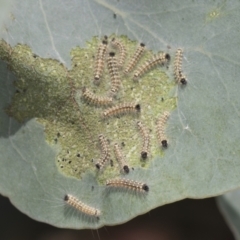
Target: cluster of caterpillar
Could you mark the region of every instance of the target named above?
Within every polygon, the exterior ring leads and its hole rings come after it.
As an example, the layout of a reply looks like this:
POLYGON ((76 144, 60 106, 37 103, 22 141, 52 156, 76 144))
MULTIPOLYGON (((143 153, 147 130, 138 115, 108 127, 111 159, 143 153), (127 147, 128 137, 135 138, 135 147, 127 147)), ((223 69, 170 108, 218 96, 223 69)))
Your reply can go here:
POLYGON ((116 179, 111 179, 106 181, 106 186, 113 188, 121 188, 128 189, 132 191, 140 192, 141 193, 145 193, 149 191, 149 188, 147 184, 140 182, 128 179, 122 178, 118 178, 116 179))
POLYGON ((134 78, 135 80, 142 76, 145 73, 151 69, 158 65, 163 65, 170 61, 170 55, 166 53, 161 53, 156 56, 155 56, 151 59, 148 60, 134 72, 134 78))
POLYGON ((99 84, 101 76, 102 76, 103 71, 104 67, 105 57, 107 49, 108 42, 107 37, 108 36, 105 36, 103 41, 102 42, 99 46, 97 52, 95 60, 94 76, 94 80, 96 84, 99 84))
POLYGON ((68 194, 64 196, 64 199, 65 203, 81 212, 82 213, 92 217, 96 217, 98 220, 101 213, 101 211, 93 207, 89 206, 81 201, 77 198, 72 195, 68 194))
POLYGON ((141 133, 143 139, 143 143, 142 147, 141 154, 142 159, 146 159, 149 155, 149 149, 150 139, 149 132, 146 127, 147 126, 143 125, 141 121, 139 121, 138 120, 137 125, 141 133))
POLYGON ((110 96, 115 96, 120 87, 121 82, 120 79, 118 67, 117 62, 117 58, 116 60, 115 54, 114 52, 110 52, 108 57, 107 60, 107 64, 111 80, 111 85, 110 96))
POLYGON ((115 38, 112 38, 111 44, 113 47, 118 49, 119 53, 119 57, 118 62, 117 64, 119 68, 122 68, 124 64, 125 59, 127 54, 126 48, 123 43, 119 40, 115 38))
POLYGON ((114 145, 114 152, 117 159, 117 161, 118 161, 122 171, 126 173, 129 173, 129 168, 122 153, 118 144, 116 142, 114 145))
POLYGON ((89 103, 93 105, 100 106, 104 106, 111 105, 113 101, 114 100, 110 97, 98 96, 96 95, 87 88, 85 87, 83 87, 82 92, 82 97, 89 103))
POLYGON ((101 148, 102 155, 100 159, 99 159, 95 165, 97 169, 101 170, 110 159, 110 152, 109 145, 106 138, 105 138, 103 134, 100 134, 99 136, 99 140, 101 148))
POLYGON ((157 124, 157 136, 159 141, 162 146, 162 147, 166 148, 168 147, 168 143, 167 139, 165 135, 165 125, 170 115, 170 113, 166 111, 165 111, 162 116, 158 119, 157 124))
POLYGON ((186 85, 187 83, 186 77, 182 72, 182 62, 183 54, 183 50, 179 48, 179 50, 178 48, 175 55, 174 66, 174 76, 177 83, 181 83, 182 85, 186 85))
POLYGON ((106 118, 113 116, 117 116, 125 114, 134 113, 139 113, 141 110, 141 108, 140 104, 130 103, 123 103, 109 108, 103 111, 103 117, 106 118))

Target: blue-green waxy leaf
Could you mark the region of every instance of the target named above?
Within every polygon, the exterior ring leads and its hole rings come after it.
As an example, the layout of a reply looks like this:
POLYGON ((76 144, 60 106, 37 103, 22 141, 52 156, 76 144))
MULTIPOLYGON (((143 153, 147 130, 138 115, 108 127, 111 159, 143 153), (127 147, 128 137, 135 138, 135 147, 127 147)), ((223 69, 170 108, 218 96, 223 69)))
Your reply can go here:
POLYGON ((239 190, 235 190, 218 197, 217 199, 217 203, 219 208, 223 215, 229 227, 232 231, 236 240, 240 239, 240 235, 239 231, 240 227, 240 215, 239 194, 239 190))
MULTIPOLYGON (((12 5, 11 14, 6 20, 1 36, 5 40, 0 43, 1 102, 0 123, 0 146, 1 150, 0 187, 1 194, 8 196, 13 204, 20 210, 33 218, 59 227, 80 229, 85 228, 97 228, 101 226, 119 224, 159 206, 185 198, 202 198, 219 195, 240 186, 240 146, 239 141, 240 125, 239 121, 240 105, 238 76, 240 75, 239 28, 239 3, 235 1, 155 1, 79 1, 69 3, 65 1, 40 1, 17 2, 12 5), (143 62, 151 55, 160 51, 169 53, 171 57, 169 68, 161 67, 152 70, 136 83, 128 76, 122 77, 122 87, 115 103, 135 101, 141 103, 141 115, 122 116, 105 121, 99 117, 102 110, 86 104, 81 97, 83 86, 91 88, 100 95, 110 87, 104 81, 99 87, 93 84, 94 58, 100 40, 105 36, 118 36, 128 49, 128 58, 140 42, 146 43, 147 49, 143 62), (103 132, 110 141, 110 148, 116 142, 126 144, 123 148, 124 154, 133 170, 125 177, 145 183, 149 186, 149 193, 143 194, 128 191, 111 191, 104 185, 107 178, 120 176, 113 153, 114 167, 109 166, 102 173, 98 173, 91 159, 97 159, 100 153, 98 134, 103 132), (100 210, 101 214, 100 218, 88 217, 66 206, 64 199, 65 194, 71 194, 90 206, 100 210), (166 134, 169 141, 169 147, 163 150, 157 145, 156 126, 157 117, 166 110, 170 112, 170 117, 167 123, 166 134), (135 124, 139 118, 150 130, 151 142, 148 160, 140 160, 141 136, 135 124), (175 52, 179 48, 183 49, 183 57, 182 70, 187 79, 187 86, 177 85, 174 80, 173 68, 175 52)), ((106 69, 104 73, 105 80, 110 80, 106 69)))

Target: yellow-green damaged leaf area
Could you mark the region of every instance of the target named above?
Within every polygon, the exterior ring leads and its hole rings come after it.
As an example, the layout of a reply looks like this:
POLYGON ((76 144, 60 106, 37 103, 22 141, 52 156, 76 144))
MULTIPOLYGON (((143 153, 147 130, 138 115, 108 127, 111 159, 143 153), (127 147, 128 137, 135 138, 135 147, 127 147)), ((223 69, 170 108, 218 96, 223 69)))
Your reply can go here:
POLYGON ((83 99, 83 90, 85 86, 98 96, 107 97, 111 87, 111 79, 106 61, 104 61, 104 69, 98 85, 94 80, 94 71, 97 51, 102 39, 95 37, 88 41, 85 48, 75 47, 70 52, 72 63, 71 69, 67 69, 61 62, 53 59, 45 59, 38 56, 26 45, 18 44, 13 48, 4 41, 0 41, 0 58, 7 62, 10 70, 14 72, 18 79, 14 83, 16 91, 6 112, 21 123, 35 117, 45 128, 46 141, 52 146, 58 147, 59 151, 55 160, 59 171, 68 176, 79 178, 88 171, 95 173, 99 181, 102 182, 109 178, 116 177, 122 175, 113 150, 114 143, 118 143, 131 172, 135 167, 148 168, 150 162, 157 156, 162 156, 164 152, 159 143, 156 132, 156 121, 166 111, 170 112, 176 108, 176 98, 169 94, 175 85, 174 81, 167 76, 166 72, 167 66, 158 66, 145 73, 141 78, 134 80, 132 75, 136 69, 154 55, 148 47, 131 73, 124 75, 124 71, 140 42, 132 41, 125 36, 109 36, 106 57, 113 50, 116 54, 116 59, 120 55, 119 50, 111 47, 110 41, 114 37, 121 41, 126 48, 126 58, 123 66, 119 71, 121 83, 119 91, 113 99, 112 107, 121 103, 131 103, 140 104, 142 110, 136 114, 126 114, 104 118, 102 112, 111 106, 96 106, 83 99), (99 140, 99 134, 103 134, 107 139, 110 150, 110 160, 103 170, 98 170, 95 165, 101 157, 101 148, 99 140), (150 133, 150 139, 149 156, 144 161, 141 157, 141 150, 143 142, 143 138, 137 126, 139 120, 146 126, 150 133))

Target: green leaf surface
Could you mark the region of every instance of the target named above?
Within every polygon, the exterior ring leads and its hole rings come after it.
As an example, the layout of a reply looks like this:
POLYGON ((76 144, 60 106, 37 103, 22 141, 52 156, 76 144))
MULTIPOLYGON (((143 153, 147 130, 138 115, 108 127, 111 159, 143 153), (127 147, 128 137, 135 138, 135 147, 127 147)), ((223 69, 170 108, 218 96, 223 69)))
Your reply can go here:
MULTIPOLYGON (((148 166, 144 168, 140 164, 129 174, 129 178, 147 183, 151 190, 145 197, 127 192, 109 192, 103 184, 99 182, 94 171, 87 172, 79 179, 67 177, 59 171, 55 163, 57 154, 61 151, 61 144, 52 145, 47 142, 43 126, 33 118, 21 124, 8 116, 5 110, 9 105, 15 91, 13 84, 16 78, 2 61, 0 67, 1 79, 0 146, 1 150, 0 187, 1 194, 8 196, 18 209, 35 219, 60 227, 81 229, 86 228, 95 228, 105 225, 119 224, 159 206, 185 198, 202 198, 218 195, 240 186, 240 166, 239 121, 240 105, 238 76, 240 75, 239 30, 239 2, 235 1, 147 1, 83 1, 67 3, 66 1, 40 1, 19 2, 14 4, 12 10, 13 19, 9 17, 5 31, 1 31, 1 37, 13 47, 18 43, 29 45, 33 53, 43 58, 57 59, 70 69, 71 65, 70 51, 77 46, 86 47, 86 42, 91 40, 94 36, 102 37, 110 34, 125 35, 130 39, 145 43, 153 52, 164 51, 169 52, 173 59, 176 51, 179 47, 184 49, 183 70, 189 82, 185 88, 177 87, 173 90, 177 97, 177 109, 172 112, 168 124, 167 131, 170 141, 170 146, 164 153, 152 156, 148 166), (101 210, 102 214, 99 221, 85 217, 66 207, 63 200, 66 193, 77 196, 84 202, 101 210)), ((166 74, 173 83, 173 60, 166 74)))
POLYGON ((236 240, 239 240, 240 238, 240 206, 239 202, 240 196, 240 192, 239 190, 235 190, 235 191, 230 192, 218 197, 217 198, 217 202, 218 206, 224 217, 229 226, 229 227, 232 231, 236 240))

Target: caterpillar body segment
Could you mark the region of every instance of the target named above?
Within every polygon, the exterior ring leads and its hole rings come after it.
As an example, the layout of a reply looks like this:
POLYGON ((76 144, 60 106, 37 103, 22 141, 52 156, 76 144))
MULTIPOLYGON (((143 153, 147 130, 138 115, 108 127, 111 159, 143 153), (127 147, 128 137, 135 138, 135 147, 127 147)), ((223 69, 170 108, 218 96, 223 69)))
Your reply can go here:
POLYGON ((103 118, 107 118, 113 116, 117 116, 125 114, 139 113, 141 111, 141 107, 140 104, 132 103, 123 103, 109 108, 103 111, 103 118))
POLYGON ((110 97, 98 96, 94 94, 91 90, 85 87, 82 90, 82 96, 84 100, 89 103, 96 106, 107 106, 112 105, 113 101, 114 100, 110 97))
POLYGON ((118 49, 119 51, 119 57, 117 62, 117 66, 121 69, 124 64, 124 62, 126 58, 127 53, 126 48, 123 43, 119 40, 115 38, 112 38, 111 44, 113 47, 118 49))
POLYGON ((100 159, 98 159, 97 163, 95 165, 98 170, 100 170, 104 168, 105 166, 109 161, 109 157, 106 153, 106 155, 102 155, 100 159))
POLYGON ((121 82, 119 74, 119 68, 118 70, 117 60, 114 52, 110 52, 108 57, 107 60, 107 64, 110 76, 111 82, 111 87, 109 95, 111 96, 111 97, 116 95, 120 88, 121 82))
POLYGON ((100 45, 99 45, 96 56, 94 72, 94 80, 95 84, 99 84, 101 79, 104 67, 104 62, 108 44, 107 36, 105 36, 104 39, 100 45))
POLYGON ((142 42, 136 50, 134 54, 131 58, 129 62, 127 67, 125 68, 124 73, 126 74, 130 73, 139 61, 141 57, 145 51, 145 44, 143 43, 142 42))
POLYGON ((152 69, 153 68, 158 65, 162 65, 162 66, 170 61, 170 55, 166 53, 160 53, 147 61, 134 72, 134 80, 136 80, 148 71, 152 69))
POLYGON ((140 121, 137 122, 138 129, 139 129, 142 136, 143 142, 142 146, 141 155, 142 159, 146 159, 149 155, 149 151, 150 139, 149 131, 144 124, 140 121))
POLYGON ((166 111, 165 111, 162 116, 158 119, 157 124, 157 136, 159 141, 163 148, 167 148, 168 147, 168 143, 167 138, 165 134, 165 126, 168 119, 170 115, 170 113, 166 111))
POLYGON ((174 66, 174 76, 177 83, 181 83, 182 85, 186 85, 187 83, 187 81, 186 77, 182 72, 182 62, 183 54, 183 50, 179 48, 179 50, 178 48, 175 55, 174 66))
POLYGON ((123 178, 118 178, 116 179, 111 179, 106 181, 106 186, 113 188, 122 188, 142 193, 145 193, 149 191, 149 188, 147 184, 140 182, 123 178))
POLYGON ((83 213, 89 216, 96 217, 98 220, 101 213, 101 211, 84 203, 72 195, 68 194, 67 193, 64 197, 64 199, 65 203, 74 208, 82 213, 83 213))
POLYGON ((105 135, 101 134, 99 136, 99 140, 101 148, 102 154, 110 155, 109 154, 110 150, 109 152, 109 146, 107 140, 104 136, 105 135))
POLYGON ((105 138, 103 134, 100 134, 99 136, 99 140, 101 148, 102 155, 100 159, 99 159, 95 165, 97 169, 102 169, 107 163, 108 161, 109 163, 110 157, 110 152, 109 145, 106 138, 105 138))
POLYGON ((114 152, 118 162, 119 162, 120 168, 121 166, 121 171, 126 172, 124 173, 129 173, 129 167, 126 161, 125 160, 125 159, 118 144, 116 142, 114 145, 114 152))

